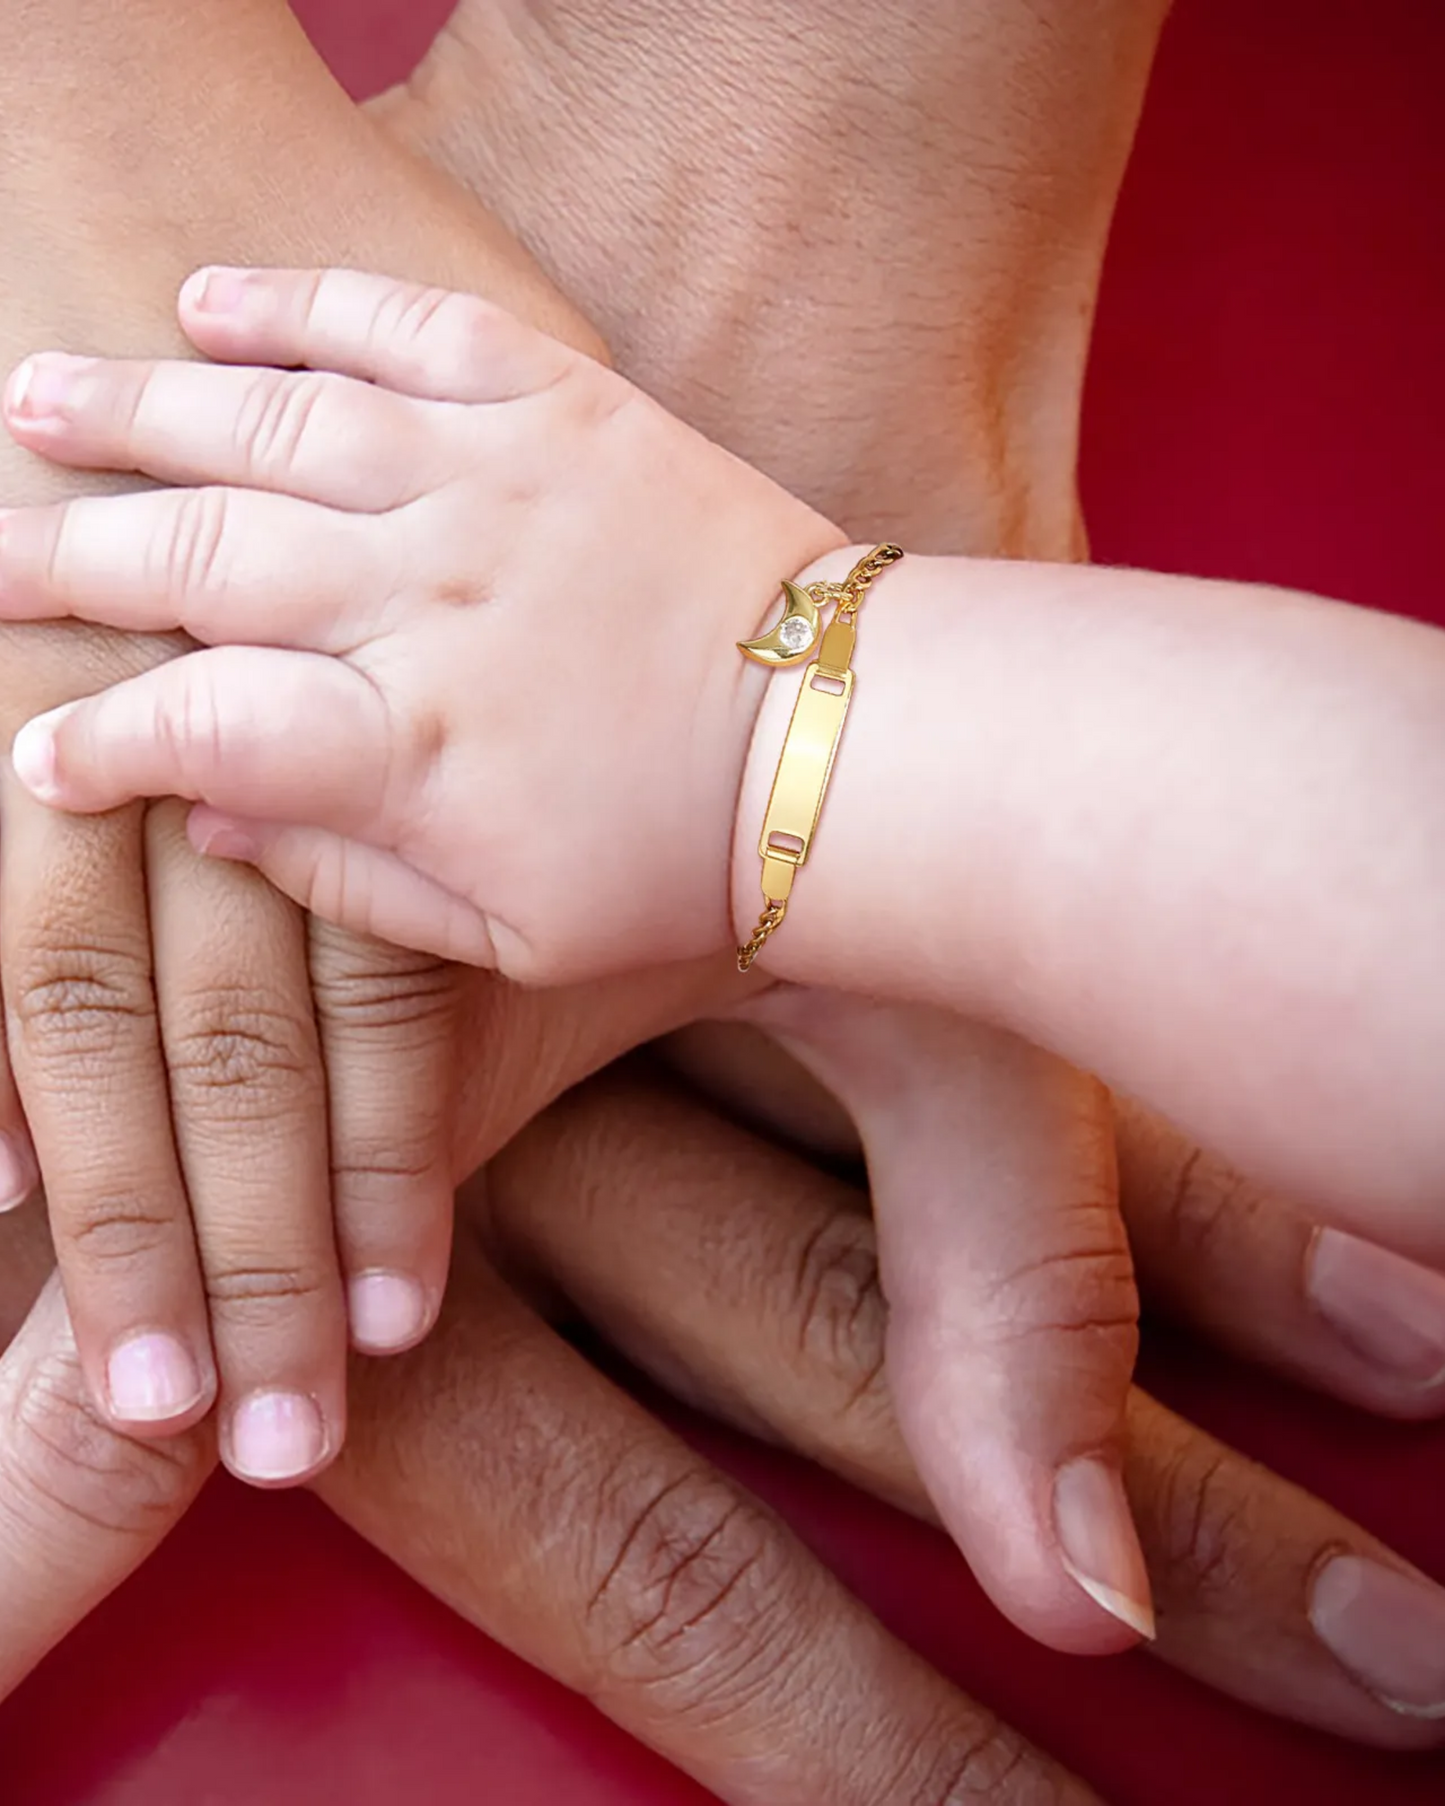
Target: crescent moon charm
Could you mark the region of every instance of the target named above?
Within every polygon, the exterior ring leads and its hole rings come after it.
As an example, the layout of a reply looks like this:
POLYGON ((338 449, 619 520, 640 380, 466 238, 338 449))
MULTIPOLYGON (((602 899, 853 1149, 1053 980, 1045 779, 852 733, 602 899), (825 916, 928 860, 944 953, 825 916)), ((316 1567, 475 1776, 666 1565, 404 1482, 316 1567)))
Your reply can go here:
POLYGON ((759 638, 738 643, 739 650, 748 658, 770 667, 790 666, 800 662, 811 654, 822 630, 820 608, 807 591, 796 584, 785 581, 782 586, 786 605, 783 617, 771 631, 759 638))

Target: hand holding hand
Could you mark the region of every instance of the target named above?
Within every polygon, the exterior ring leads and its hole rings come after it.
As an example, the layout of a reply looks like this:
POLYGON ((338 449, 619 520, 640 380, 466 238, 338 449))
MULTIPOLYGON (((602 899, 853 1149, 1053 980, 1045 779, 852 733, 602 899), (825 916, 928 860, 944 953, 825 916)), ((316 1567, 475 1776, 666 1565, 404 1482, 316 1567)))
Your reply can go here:
POLYGON ((136 468, 165 481, 234 486, 81 501, 6 518, 0 564, 3 611, 14 619, 71 614, 140 632, 182 627, 200 642, 227 642, 33 724, 16 743, 16 768, 44 800, 94 813, 139 795, 181 795, 212 806, 192 821, 192 839, 208 851, 253 859, 282 890, 342 925, 537 982, 571 979, 713 951, 730 939, 728 871, 737 790, 761 686, 733 649, 757 627, 781 581, 843 539, 824 519, 660 409, 620 377, 481 300, 338 271, 317 275, 207 271, 186 285, 180 306, 184 330, 210 356, 346 374, 34 358, 11 380, 6 418, 22 444, 73 465, 136 468), (652 512, 664 477, 669 511, 652 512))

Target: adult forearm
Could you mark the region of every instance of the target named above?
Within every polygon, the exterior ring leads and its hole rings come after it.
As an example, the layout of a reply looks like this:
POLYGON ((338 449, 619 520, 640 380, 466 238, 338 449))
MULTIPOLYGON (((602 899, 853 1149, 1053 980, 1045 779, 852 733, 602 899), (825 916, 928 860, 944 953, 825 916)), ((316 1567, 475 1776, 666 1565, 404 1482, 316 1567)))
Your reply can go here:
MULTIPOLYGON (((457 188, 381 134, 339 89, 280 0, 0 0, 6 52, 0 63, 0 245, 7 276, 0 312, 0 362, 10 363, 40 342, 114 353, 178 348, 173 298, 182 276, 202 260, 355 263, 487 292, 553 332, 593 349, 599 342, 508 235, 457 188)), ((38 492, 40 472, 0 445, 0 487, 38 492)))
POLYGON ((673 409, 862 537, 875 531, 924 549, 1067 558, 1078 548, 1074 471, 1084 360, 1105 241, 1167 0, 832 0, 799 13, 766 0, 547 0, 466 0, 407 91, 387 98, 380 116, 485 197, 607 334, 622 370, 673 409))
MULTIPOLYGON (((775 975, 938 1001, 993 1018, 1140 1094, 1263 1180, 1343 1209, 1370 1200, 1372 1229, 1445 1248, 1445 1120, 1438 1098, 1445 1053, 1445 634, 1283 592, 1118 572, 912 559, 888 573, 862 616, 857 689, 820 832, 768 961, 775 975)), ((750 922, 758 909, 756 839, 794 685, 773 684, 753 746, 735 861, 737 919, 750 922)))

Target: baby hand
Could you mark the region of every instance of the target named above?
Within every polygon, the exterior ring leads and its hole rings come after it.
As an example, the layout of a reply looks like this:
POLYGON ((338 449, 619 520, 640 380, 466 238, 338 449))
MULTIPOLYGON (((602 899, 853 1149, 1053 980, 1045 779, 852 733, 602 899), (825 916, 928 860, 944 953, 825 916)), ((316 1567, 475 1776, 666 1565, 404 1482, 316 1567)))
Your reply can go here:
POLYGON ((76 617, 137 632, 182 629, 209 647, 27 724, 13 747, 16 773, 42 801, 88 814, 151 795, 197 800, 189 833, 202 852, 251 861, 309 910, 354 930, 533 981, 557 982, 714 951, 731 941, 728 872, 737 790, 763 680, 733 649, 757 631, 782 583, 844 538, 821 517, 668 414, 620 377, 483 301, 362 274, 207 271, 181 292, 181 326, 213 363, 126 363, 42 355, 20 366, 4 397, 8 428, 28 449, 73 466, 127 469, 188 486, 0 515, 0 618, 76 617))

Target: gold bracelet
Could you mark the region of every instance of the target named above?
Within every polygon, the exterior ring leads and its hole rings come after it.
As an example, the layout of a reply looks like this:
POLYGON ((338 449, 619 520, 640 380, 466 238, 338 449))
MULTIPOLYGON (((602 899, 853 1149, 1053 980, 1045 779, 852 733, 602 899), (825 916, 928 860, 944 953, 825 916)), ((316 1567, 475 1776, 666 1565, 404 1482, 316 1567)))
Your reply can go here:
POLYGON ((810 656, 819 636, 822 608, 836 602, 836 611, 798 693, 775 776, 759 844, 764 909, 750 939, 737 950, 738 970, 745 973, 784 920, 796 870, 805 864, 819 820, 855 685, 851 663, 855 648, 857 615, 870 585, 883 570, 904 556, 900 547, 884 543, 858 562, 843 583, 817 582, 805 587, 784 582, 786 610, 780 623, 762 638, 738 644, 745 656, 773 667, 793 665, 810 656))

